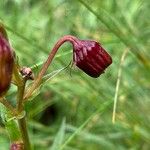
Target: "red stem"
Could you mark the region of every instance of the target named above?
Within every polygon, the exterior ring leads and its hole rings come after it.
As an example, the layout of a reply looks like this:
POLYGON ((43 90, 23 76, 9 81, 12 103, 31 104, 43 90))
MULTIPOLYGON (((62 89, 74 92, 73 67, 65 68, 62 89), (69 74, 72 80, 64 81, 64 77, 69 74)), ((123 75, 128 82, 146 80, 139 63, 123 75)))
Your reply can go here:
POLYGON ((30 88, 28 89, 25 95, 24 99, 26 99, 30 97, 35 89, 39 86, 42 79, 42 78, 46 72, 53 59, 57 52, 59 48, 64 42, 68 41, 72 43, 72 44, 77 43, 78 39, 76 37, 69 35, 65 35, 67 36, 64 36, 61 38, 59 40, 55 45, 52 50, 49 54, 49 55, 46 61, 43 65, 43 66, 34 82, 30 88))

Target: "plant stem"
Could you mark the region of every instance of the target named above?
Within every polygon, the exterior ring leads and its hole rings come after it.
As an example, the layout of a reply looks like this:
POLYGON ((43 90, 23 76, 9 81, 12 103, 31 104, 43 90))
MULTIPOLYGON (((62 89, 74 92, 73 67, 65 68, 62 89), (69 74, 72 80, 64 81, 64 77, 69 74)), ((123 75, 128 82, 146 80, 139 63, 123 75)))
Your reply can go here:
POLYGON ((18 113, 22 113, 20 112, 23 111, 23 98, 25 87, 25 82, 23 79, 22 84, 23 85, 18 86, 18 93, 17 98, 18 102, 17 103, 17 107, 18 113))
POLYGON ((19 67, 17 63, 17 62, 14 63, 13 72, 13 79, 12 79, 14 83, 18 86, 22 85, 23 80, 22 82, 22 76, 20 75, 18 69, 19 71, 19 67))
POLYGON ((24 145, 24 150, 31 150, 30 142, 27 130, 26 120, 24 116, 23 118, 18 120, 20 130, 21 130, 22 137, 24 145))
MULTIPOLYGON (((24 111, 23 101, 24 91, 25 91, 26 79, 21 76, 19 72, 19 68, 16 62, 14 65, 14 67, 13 72, 15 84, 16 84, 18 88, 17 97, 17 113, 20 114, 24 111)), ((24 150, 31 150, 31 148, 28 134, 27 129, 25 117, 24 115, 22 118, 17 120, 19 125, 20 130, 22 137, 24 148, 24 150)))
POLYGON ((114 100, 113 112, 112 117, 112 122, 114 125, 116 118, 116 111, 118 96, 120 83, 121 79, 122 71, 122 67, 125 60, 125 58, 128 52, 128 49, 125 49, 123 52, 122 56, 121 57, 120 63, 118 71, 117 81, 116 82, 116 86, 114 100))
POLYGON ((68 41, 72 43, 73 45, 73 43, 77 43, 78 39, 76 37, 69 35, 65 35, 67 36, 64 36, 61 38, 59 40, 55 45, 52 50, 49 54, 49 55, 46 61, 43 65, 43 66, 34 82, 32 85, 27 91, 24 97, 24 99, 28 99, 32 94, 35 89, 40 85, 42 78, 46 72, 53 59, 59 48, 64 42, 68 41))
MULTIPOLYGON (((28 134, 26 122, 25 117, 24 115, 23 118, 19 119, 18 120, 19 127, 21 132, 24 145, 24 150, 30 150, 31 148, 28 134)), ((26 80, 23 80, 21 85, 19 86, 18 87, 18 92, 17 101, 18 99, 17 107, 18 113, 21 113, 23 110, 23 98, 25 87, 26 80)))

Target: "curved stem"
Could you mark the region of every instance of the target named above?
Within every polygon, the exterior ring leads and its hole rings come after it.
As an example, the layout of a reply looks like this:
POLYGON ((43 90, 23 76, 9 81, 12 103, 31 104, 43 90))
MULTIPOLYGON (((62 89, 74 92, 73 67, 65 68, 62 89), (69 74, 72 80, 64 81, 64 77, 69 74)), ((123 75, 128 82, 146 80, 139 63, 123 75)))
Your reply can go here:
POLYGON ((39 86, 42 79, 42 78, 46 72, 53 59, 59 48, 64 42, 68 41, 72 43, 72 44, 77 43, 78 39, 76 37, 69 35, 65 35, 67 36, 64 36, 61 38, 59 40, 55 45, 52 50, 49 54, 49 55, 46 61, 43 65, 43 66, 34 82, 30 88, 28 89, 24 97, 24 99, 26 99, 30 97, 35 89, 39 86))

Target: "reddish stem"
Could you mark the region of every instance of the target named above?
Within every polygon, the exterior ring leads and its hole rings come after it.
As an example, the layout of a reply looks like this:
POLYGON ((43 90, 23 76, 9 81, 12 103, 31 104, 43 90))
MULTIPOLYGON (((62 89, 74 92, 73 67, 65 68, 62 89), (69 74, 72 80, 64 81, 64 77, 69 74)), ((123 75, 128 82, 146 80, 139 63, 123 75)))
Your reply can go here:
POLYGON ((32 85, 27 91, 24 97, 24 99, 28 99, 32 94, 35 89, 40 85, 42 78, 46 72, 53 59, 57 52, 59 48, 64 42, 68 41, 73 44, 76 43, 77 43, 78 39, 76 37, 69 35, 65 35, 67 36, 64 36, 61 38, 59 40, 55 45, 52 50, 49 54, 49 55, 46 61, 43 65, 43 66, 34 82, 32 85))

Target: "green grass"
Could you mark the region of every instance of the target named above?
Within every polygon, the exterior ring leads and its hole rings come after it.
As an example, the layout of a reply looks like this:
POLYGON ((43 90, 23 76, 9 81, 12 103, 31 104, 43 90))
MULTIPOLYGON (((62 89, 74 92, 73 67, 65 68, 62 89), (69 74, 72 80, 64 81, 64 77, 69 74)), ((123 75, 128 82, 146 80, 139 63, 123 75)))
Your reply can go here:
MULTIPOLYGON (((71 77, 69 68, 60 72, 45 84, 42 88, 39 94, 26 104, 26 108, 28 116, 28 121, 29 133, 32 143, 33 149, 38 150, 62 149, 67 150, 108 150, 112 149, 123 150, 150 150, 150 68, 150 55, 149 51, 150 43, 150 2, 145 0, 127 0, 123 1, 111 0, 77 0, 73 1, 69 0, 0 0, 0 19, 5 25, 11 42, 19 59, 20 66, 25 66, 34 67, 35 76, 41 67, 41 63, 47 58, 48 54, 55 43, 62 35, 71 34, 83 39, 94 39, 100 42, 107 50, 111 55, 113 59, 113 63, 106 72, 97 79, 91 78, 75 67, 71 71, 71 77), (125 58, 122 63, 121 68, 120 83, 116 94, 116 83, 118 79, 118 74, 121 58, 125 50, 129 50, 125 58), (115 97, 117 93, 116 124, 112 123, 113 102, 115 97)), ((65 44, 61 48, 52 64, 49 68, 47 74, 60 69, 67 66, 72 58, 71 45, 65 44)), ((2 124, 0 130, 0 149, 7 150, 9 146, 9 138, 2 124)), ((12 102, 15 100, 15 87, 12 86, 7 96, 12 102)))

